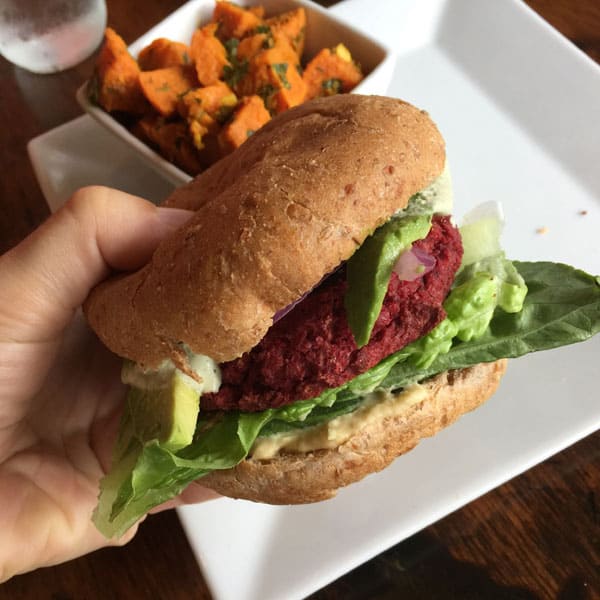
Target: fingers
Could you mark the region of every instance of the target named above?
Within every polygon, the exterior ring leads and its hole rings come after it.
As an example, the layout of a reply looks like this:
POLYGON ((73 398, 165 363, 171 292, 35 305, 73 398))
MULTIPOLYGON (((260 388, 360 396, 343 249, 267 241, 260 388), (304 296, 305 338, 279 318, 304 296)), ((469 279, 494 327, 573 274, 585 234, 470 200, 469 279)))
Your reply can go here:
POLYGON ((93 287, 113 270, 130 270, 138 268, 148 261, 160 240, 177 229, 191 216, 192 212, 170 208, 158 208, 144 200, 109 188, 91 187, 80 190, 56 213, 19 245, 0 258, 0 273, 3 284, 0 288, 0 341, 31 342, 51 339, 61 332, 93 287))

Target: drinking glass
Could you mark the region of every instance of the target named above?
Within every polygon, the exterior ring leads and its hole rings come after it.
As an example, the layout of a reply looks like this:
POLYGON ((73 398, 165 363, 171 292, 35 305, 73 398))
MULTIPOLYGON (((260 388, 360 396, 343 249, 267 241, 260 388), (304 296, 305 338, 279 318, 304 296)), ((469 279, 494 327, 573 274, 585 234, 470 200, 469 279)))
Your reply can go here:
POLYGON ((100 44, 106 24, 107 13, 105 0, 0 0, 0 54, 13 63, 35 73, 50 73, 64 70, 77 64, 89 56, 100 44))

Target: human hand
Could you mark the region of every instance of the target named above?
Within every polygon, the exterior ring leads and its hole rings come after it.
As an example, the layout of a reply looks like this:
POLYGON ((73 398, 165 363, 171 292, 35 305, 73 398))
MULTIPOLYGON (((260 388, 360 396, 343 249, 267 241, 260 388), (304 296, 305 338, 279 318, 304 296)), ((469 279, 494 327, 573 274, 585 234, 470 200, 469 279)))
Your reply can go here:
MULTIPOLYGON (((95 528, 90 519, 97 500, 99 479, 107 472, 126 390, 119 378, 121 360, 103 347, 88 328, 79 309, 92 287, 114 270, 125 271, 135 269, 147 262, 159 241, 186 221, 191 213, 183 210, 159 208, 143 200, 108 188, 92 187, 78 191, 70 201, 17 247, 0 257, 0 508, 0 582, 28 570, 65 561, 107 545, 123 545, 135 535, 137 525, 119 540, 106 540, 95 528)), ((212 498, 214 493, 192 484, 179 499, 169 502, 169 506, 212 498)))

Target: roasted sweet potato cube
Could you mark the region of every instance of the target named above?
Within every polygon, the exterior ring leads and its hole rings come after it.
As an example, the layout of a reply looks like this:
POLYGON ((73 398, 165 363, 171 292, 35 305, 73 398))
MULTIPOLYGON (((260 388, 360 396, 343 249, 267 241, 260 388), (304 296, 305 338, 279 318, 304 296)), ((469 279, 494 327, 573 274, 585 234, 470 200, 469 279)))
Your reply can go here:
POLYGON ((179 98, 189 90, 197 86, 197 82, 194 70, 191 66, 175 66, 162 69, 140 72, 139 79, 143 92, 146 97, 159 114, 166 117, 174 115, 177 110, 179 98))
POLYGON ((208 114, 214 119, 220 122, 224 121, 229 115, 237 103, 237 98, 233 91, 223 82, 219 81, 213 85, 194 89, 187 92, 179 101, 179 112, 182 117, 196 119, 204 113, 208 114))
POLYGON ((191 60, 190 51, 187 45, 183 43, 174 41, 164 38, 158 38, 141 50, 138 56, 138 63, 141 69, 145 71, 166 68, 173 66, 184 65, 190 64, 191 60))
POLYGON ((241 7, 225 0, 218 0, 213 11, 213 21, 218 24, 218 36, 223 40, 234 38, 240 39, 260 25, 263 19, 253 11, 241 7))
POLYGON ((295 65, 288 63, 285 75, 282 74, 283 65, 272 65, 273 71, 282 83, 281 87, 273 96, 270 101, 269 105, 275 113, 282 112, 305 101, 306 97, 306 86, 299 71, 295 65))
POLYGON ((303 7, 295 9, 267 19, 266 23, 270 28, 274 35, 281 33, 287 38, 298 56, 301 57, 304 49, 306 26, 306 13, 303 7))
MULTIPOLYGON (((239 61, 246 63, 243 76, 237 84, 236 91, 240 96, 252 95, 269 79, 261 72, 270 64, 289 64, 298 65, 298 60, 292 47, 285 37, 281 35, 276 41, 269 29, 269 33, 257 33, 241 41, 238 46, 236 56, 240 54, 239 46, 242 46, 241 55, 244 59, 239 61), (265 48, 259 48, 259 40, 265 41, 265 48)), ((276 87, 280 86, 276 82, 276 87)))
POLYGON ((266 32, 255 33, 247 36, 240 41, 237 47, 236 56, 239 61, 248 61, 261 51, 271 48, 275 45, 275 41, 270 31, 266 32))
POLYGON ((206 86, 211 85, 222 79, 225 67, 229 65, 226 48, 215 35, 218 25, 215 23, 211 23, 196 30, 193 35, 191 45, 191 53, 192 59, 195 64, 197 76, 201 84, 206 86))
POLYGON ((263 98, 266 107, 272 114, 281 112, 304 101, 306 93, 306 86, 303 80, 292 50, 291 56, 288 49, 277 46, 268 50, 262 51, 250 60, 247 75, 241 80, 237 91, 239 95, 246 96, 256 94, 263 98))
POLYGON ((339 44, 334 49, 322 49, 306 66, 303 75, 303 79, 306 85, 306 99, 349 92, 364 78, 359 66, 353 61, 349 51, 343 44, 339 44))
POLYGON ((241 100, 230 121, 224 126, 219 134, 219 139, 221 147, 224 153, 231 152, 243 143, 255 132, 266 123, 270 120, 270 114, 266 109, 262 99, 256 95, 245 97, 241 100))
POLYGON ((202 171, 205 165, 198 152, 191 141, 186 123, 182 121, 169 122, 160 117, 145 117, 139 121, 134 133, 154 146, 165 159, 174 163, 188 173, 194 175, 202 171))
POLYGON ((227 85, 221 81, 214 85, 192 90, 182 97, 179 104, 179 112, 187 121, 193 144, 199 149, 204 149, 206 134, 216 134, 222 122, 224 122, 231 113, 237 103, 237 98, 227 85))
POLYGON ((122 38, 111 28, 107 28, 105 32, 105 38, 96 63, 94 81, 96 86, 95 93, 98 104, 108 112, 120 111, 139 115, 147 111, 149 107, 142 93, 138 78, 140 70, 136 61, 129 53, 126 45, 122 38))

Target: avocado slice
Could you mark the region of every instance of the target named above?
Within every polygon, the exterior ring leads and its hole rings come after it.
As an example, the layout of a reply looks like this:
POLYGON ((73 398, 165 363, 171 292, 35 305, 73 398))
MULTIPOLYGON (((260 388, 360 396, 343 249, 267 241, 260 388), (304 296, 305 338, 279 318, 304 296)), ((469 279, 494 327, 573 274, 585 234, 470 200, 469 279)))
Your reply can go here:
POLYGON ((431 226, 432 214, 424 214, 392 219, 375 231, 351 257, 346 264, 347 289, 344 300, 348 322, 358 348, 367 344, 383 304, 395 262, 403 252, 411 247, 412 243, 427 236, 431 226))
POLYGON ((131 423, 135 436, 144 441, 157 439, 164 448, 175 451, 189 445, 193 440, 199 409, 199 395, 198 387, 190 384, 190 378, 175 369, 166 380, 161 381, 159 386, 149 386, 144 389, 139 387, 131 386, 127 399, 131 419, 131 423))

